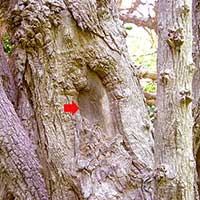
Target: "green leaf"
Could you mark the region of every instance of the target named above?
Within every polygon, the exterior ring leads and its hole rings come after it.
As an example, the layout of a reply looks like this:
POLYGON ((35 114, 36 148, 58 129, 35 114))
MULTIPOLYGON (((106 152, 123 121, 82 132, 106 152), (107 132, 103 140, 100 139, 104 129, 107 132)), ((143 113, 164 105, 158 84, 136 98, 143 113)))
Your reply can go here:
POLYGON ((5 33, 5 36, 4 34, 3 39, 4 50, 9 56, 12 52, 13 48, 9 37, 7 33, 5 33))
POLYGON ((155 93, 156 91, 156 84, 153 82, 147 82, 146 86, 145 87, 145 91, 149 92, 150 93, 155 93))
POLYGON ((132 30, 133 27, 131 26, 126 26, 125 29, 128 30, 132 30))

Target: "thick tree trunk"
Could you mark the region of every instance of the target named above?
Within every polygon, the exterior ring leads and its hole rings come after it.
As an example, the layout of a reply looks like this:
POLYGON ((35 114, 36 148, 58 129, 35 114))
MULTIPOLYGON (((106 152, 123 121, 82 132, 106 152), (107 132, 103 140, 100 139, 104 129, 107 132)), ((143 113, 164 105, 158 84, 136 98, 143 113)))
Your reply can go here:
MULTIPOLYGON (((13 109, 12 113, 17 112, 18 117, 15 122, 24 126, 15 128, 21 130, 22 143, 28 141, 23 148, 26 152, 26 145, 36 145, 39 159, 41 165, 40 170, 37 168, 38 162, 32 149, 27 151, 28 156, 23 160, 25 167, 30 159, 36 167, 34 178, 29 180, 31 185, 38 184, 37 191, 38 196, 33 196, 28 199, 42 199, 40 195, 45 194, 46 187, 49 199, 56 200, 79 199, 100 200, 131 199, 140 200, 153 199, 153 188, 152 170, 154 161, 152 150, 151 127, 144 104, 142 95, 135 77, 132 77, 132 69, 124 39, 124 31, 119 23, 115 1, 74 0, 58 1, 19 1, 15 4, 13 3, 7 10, 5 18, 7 25, 7 30, 11 37, 14 44, 14 51, 9 60, 9 67, 15 80, 16 94, 11 95, 11 91, 8 89, 7 95, 13 103, 15 111, 12 107, 11 103, 7 103, 8 109, 13 109), (72 101, 79 103, 80 111, 74 116, 63 112, 63 105, 72 101), (44 185, 40 175, 40 171, 45 183, 44 185)), ((13 158, 9 155, 8 144, 0 140, 4 152, 1 157, 0 170, 6 162, 8 176, 1 181, 6 186, 0 196, 2 200, 2 194, 9 192, 14 196, 19 193, 23 194, 18 199, 27 199, 26 194, 29 185, 22 185, 19 189, 16 180, 11 178, 10 165, 8 161, 13 158)), ((9 134, 17 136, 20 130, 14 130, 9 134)), ((0 132, 0 139, 5 135, 5 131, 0 132)), ((4 121, 3 128, 11 125, 4 121)), ((20 157, 15 157, 16 163, 20 162, 20 157)), ((1 112, 3 112, 4 105, 1 101, 1 112)), ((17 117, 15 113, 14 116, 10 116, 10 120, 17 117)), ((16 151, 20 147, 15 143, 16 151)), ((23 184, 27 178, 25 175, 23 184)))
POLYGON ((171 0, 167 1, 159 1, 159 17, 158 21, 159 34, 158 57, 158 85, 157 104, 158 108, 155 135, 156 162, 157 172, 156 188, 157 190, 157 199, 167 200, 170 199, 193 200, 195 195, 194 188, 194 172, 195 164, 193 156, 193 147, 192 143, 193 139, 192 134, 192 127, 193 123, 192 116, 191 103, 192 79, 194 68, 192 60, 192 15, 191 1, 187 1, 179 0, 175 1, 171 0))
POLYGON ((0 85, 0 125, 1 129, 0 140, 1 144, 0 153, 1 164, 0 162, 1 182, 1 199, 12 199, 12 197, 18 199, 35 199, 48 200, 47 190, 46 192, 44 181, 41 176, 39 163, 36 157, 35 149, 31 142, 18 117, 12 105, 8 99, 4 91, 1 82, 0 85))

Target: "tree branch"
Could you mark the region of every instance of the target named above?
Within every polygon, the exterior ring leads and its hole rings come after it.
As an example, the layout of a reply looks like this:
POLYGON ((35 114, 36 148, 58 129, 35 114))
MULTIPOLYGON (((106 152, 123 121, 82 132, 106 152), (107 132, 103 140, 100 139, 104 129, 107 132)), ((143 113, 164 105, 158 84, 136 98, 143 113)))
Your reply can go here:
POLYGON ((143 91, 143 93, 146 99, 146 104, 150 106, 152 105, 156 105, 156 94, 152 93, 149 93, 145 91, 143 91))
POLYGON ((149 16, 148 18, 138 17, 133 15, 127 14, 120 14, 120 19, 125 23, 132 23, 140 27, 146 27, 150 29, 153 29, 157 34, 157 19, 156 21, 155 17, 151 17, 149 16))
POLYGON ((142 67, 141 66, 138 70, 138 73, 137 71, 136 76, 140 79, 144 78, 148 78, 154 81, 157 80, 157 73, 152 72, 146 68, 142 67))
POLYGON ((141 5, 146 5, 140 0, 135 0, 134 3, 132 3, 131 7, 127 9, 120 9, 121 5, 122 4, 118 5, 119 11, 123 11, 126 10, 126 13, 121 13, 120 15, 120 19, 125 23, 132 23, 140 27, 145 27, 153 30, 157 33, 158 32, 157 27, 158 9, 158 1, 155 1, 155 5, 154 5, 153 9, 155 13, 155 17, 151 17, 149 14, 148 18, 142 17, 144 16, 139 17, 132 14, 136 11, 138 11, 138 7, 141 5))
POLYGON ((144 3, 140 0, 136 0, 133 2, 132 0, 132 4, 131 8, 130 8, 128 13, 133 13, 136 9, 137 11, 137 8, 141 5, 145 5, 145 3, 144 3))

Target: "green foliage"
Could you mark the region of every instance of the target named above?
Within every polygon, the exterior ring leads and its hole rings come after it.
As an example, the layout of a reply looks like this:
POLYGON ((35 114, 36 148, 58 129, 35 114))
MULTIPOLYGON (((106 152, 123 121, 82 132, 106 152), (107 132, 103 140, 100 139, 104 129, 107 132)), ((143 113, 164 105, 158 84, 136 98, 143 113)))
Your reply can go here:
POLYGON ((130 25, 124 27, 126 28, 124 29, 128 30, 132 30, 133 27, 130 25))
POLYGON ((142 65, 143 67, 147 67, 151 69, 155 72, 156 71, 157 51, 157 35, 153 32, 149 31, 151 32, 151 36, 147 30, 146 32, 143 28, 135 26, 134 24, 128 23, 123 26, 129 31, 127 31, 128 35, 126 39, 129 51, 134 63, 137 65, 142 65))
POLYGON ((4 51, 9 55, 11 54, 13 49, 12 46, 10 39, 7 33, 6 33, 3 38, 4 51))
POLYGON ((150 93, 155 93, 156 91, 156 84, 153 82, 147 82, 145 87, 145 91, 149 92, 150 93))
POLYGON ((141 65, 145 67, 152 68, 150 69, 155 70, 156 66, 157 55, 155 51, 154 53, 150 53, 146 55, 141 55, 136 57, 135 59, 135 63, 139 65, 141 65))
POLYGON ((156 107, 153 105, 149 106, 147 106, 150 119, 152 122, 153 123, 155 119, 155 111, 156 107))
MULTIPOLYGON (((129 23, 130 24, 125 24, 124 26, 128 31, 127 30, 128 35, 126 39, 129 52, 134 63, 138 66, 142 66, 142 68, 148 68, 147 72, 148 71, 153 72, 151 73, 156 73, 157 52, 157 36, 155 32, 151 30, 147 31, 142 28, 129 23)), ((156 93, 156 84, 152 81, 149 79, 141 79, 140 82, 141 85, 144 90, 149 93, 156 93)), ((154 105, 150 105, 152 106, 147 105, 149 116, 152 122, 156 121, 155 120, 155 114, 156 108, 154 105)))

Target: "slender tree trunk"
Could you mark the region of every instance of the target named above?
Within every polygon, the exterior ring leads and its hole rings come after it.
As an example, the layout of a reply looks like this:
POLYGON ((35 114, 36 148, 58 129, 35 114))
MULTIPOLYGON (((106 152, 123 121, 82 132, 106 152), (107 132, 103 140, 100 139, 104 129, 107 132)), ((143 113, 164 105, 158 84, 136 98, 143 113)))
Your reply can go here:
MULTIPOLYGON (((151 137, 150 123, 139 86, 136 78, 132 76, 132 66, 127 53, 127 48, 125 44, 124 33, 119 21, 115 1, 74 0, 58 1, 19 1, 15 4, 14 2, 4 10, 4 19, 7 25, 7 30, 15 47, 9 59, 9 68, 14 78, 16 90, 16 95, 10 95, 10 89, 7 95, 13 103, 16 112, 18 116, 18 123, 23 125, 20 129, 27 133, 24 137, 37 147, 36 151, 41 165, 40 170, 45 183, 38 185, 37 192, 47 190, 49 199, 56 200, 71 200, 75 199, 102 200, 129 199, 140 200, 153 199, 153 186, 152 171, 154 160, 152 150, 153 145, 151 137), (74 116, 63 112, 63 105, 72 101, 77 102, 81 110, 74 116)), ((3 193, 10 193, 14 196, 20 192, 20 200, 26 199, 26 187, 23 186, 19 189, 11 177, 10 171, 6 170, 9 176, 3 179, 4 188, 3 193)), ((5 160, 6 166, 10 170, 10 165, 7 161, 10 157, 7 151, 7 144, 0 140, 5 150, 1 157, 0 168, 5 160)), ((30 180, 32 185, 38 184, 35 179, 42 180, 37 171, 35 178, 30 180)), ((29 155, 28 160, 32 160, 35 156, 27 151, 29 155)), ((42 199, 33 196, 29 199, 42 199)), ((6 133, 0 132, 0 138, 6 133)), ((25 159, 23 165, 29 162, 25 159)), ((9 109, 13 106, 8 103, 9 109)), ((16 163, 20 159, 16 157, 16 163)), ((4 197, 0 193, 0 199, 4 197)), ((17 134, 19 130, 14 133, 9 134, 17 134)), ((5 127, 10 125, 5 123, 5 127)), ((3 103, 0 108, 3 109, 3 103)))
POLYGON ((194 68, 192 57, 192 8, 191 1, 187 1, 179 0, 175 1, 171 0, 167 1, 161 0, 163 1, 159 1, 159 17, 158 22, 159 34, 158 57, 158 83, 157 106, 158 108, 155 135, 155 155, 157 171, 156 176, 156 181, 157 199, 167 200, 169 199, 194 200, 194 172, 195 164, 193 156, 193 147, 192 143, 193 139, 192 134, 192 127, 193 125, 191 103, 192 99, 191 95, 192 91, 192 79, 194 68))
POLYGON ((200 10, 199 6, 200 2, 199 0, 193 0, 193 34, 194 38, 193 43, 193 58, 196 68, 193 79, 193 97, 194 95, 193 107, 195 107, 199 100, 200 96, 199 84, 200 82, 200 39, 199 41, 200 35, 199 37, 200 33, 199 23, 200 17, 200 10))
POLYGON ((194 95, 193 107, 194 127, 193 125, 194 143, 194 154, 196 161, 196 167, 198 176, 197 178, 198 190, 200 193, 200 182, 199 178, 200 174, 200 92, 199 88, 200 80, 200 30, 199 26, 200 16, 200 5, 199 7, 200 1, 198 0, 193 0, 193 34, 194 38, 193 45, 193 57, 196 68, 193 79, 193 97, 194 95))

